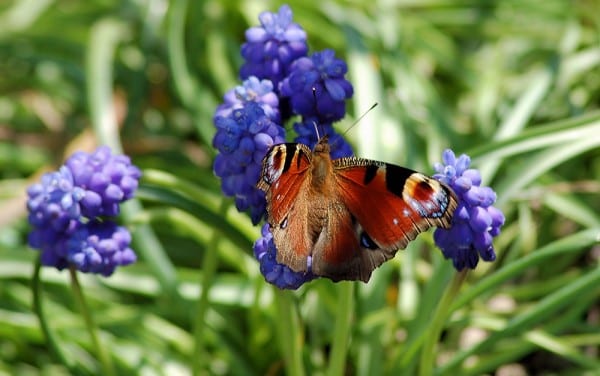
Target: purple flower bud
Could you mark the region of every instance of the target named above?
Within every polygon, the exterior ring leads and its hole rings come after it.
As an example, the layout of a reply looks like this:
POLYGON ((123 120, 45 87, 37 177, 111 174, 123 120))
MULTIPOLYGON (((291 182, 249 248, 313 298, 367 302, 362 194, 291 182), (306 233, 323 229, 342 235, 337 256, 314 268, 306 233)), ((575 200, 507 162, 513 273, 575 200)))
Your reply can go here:
POLYGON ((470 190, 473 185, 473 181, 467 177, 461 176, 455 180, 455 188, 456 192, 461 192, 465 193, 470 190))
POLYGON ((475 186, 480 186, 481 182, 481 175, 479 171, 474 169, 468 169, 464 171, 462 178, 470 180, 471 184, 475 186))
POLYGON ((472 229, 476 232, 485 232, 491 226, 492 220, 486 209, 477 205, 476 207, 472 207, 469 211, 470 222, 469 223, 472 229))

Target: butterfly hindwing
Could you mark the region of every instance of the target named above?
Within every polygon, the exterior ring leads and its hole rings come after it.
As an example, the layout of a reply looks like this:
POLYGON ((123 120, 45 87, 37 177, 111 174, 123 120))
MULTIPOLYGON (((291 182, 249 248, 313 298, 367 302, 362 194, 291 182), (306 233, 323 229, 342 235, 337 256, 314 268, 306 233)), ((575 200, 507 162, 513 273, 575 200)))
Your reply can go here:
POLYGON ((317 242, 313 249, 313 273, 327 277, 335 281, 346 280, 359 280, 367 282, 370 278, 373 269, 393 256, 395 252, 389 252, 379 249, 365 249, 361 242, 360 235, 362 231, 360 225, 342 201, 338 200, 332 208, 338 208, 331 210, 322 232, 322 241, 317 242))

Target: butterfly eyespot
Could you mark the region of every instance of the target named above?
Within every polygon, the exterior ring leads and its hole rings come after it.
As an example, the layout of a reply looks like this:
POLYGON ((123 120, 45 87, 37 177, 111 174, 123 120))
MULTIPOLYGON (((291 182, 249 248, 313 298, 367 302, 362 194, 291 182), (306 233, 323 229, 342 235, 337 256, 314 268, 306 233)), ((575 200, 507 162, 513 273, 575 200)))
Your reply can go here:
POLYGON ((366 232, 362 232, 360 236, 360 243, 363 248, 371 249, 375 249, 379 248, 371 238, 366 232))

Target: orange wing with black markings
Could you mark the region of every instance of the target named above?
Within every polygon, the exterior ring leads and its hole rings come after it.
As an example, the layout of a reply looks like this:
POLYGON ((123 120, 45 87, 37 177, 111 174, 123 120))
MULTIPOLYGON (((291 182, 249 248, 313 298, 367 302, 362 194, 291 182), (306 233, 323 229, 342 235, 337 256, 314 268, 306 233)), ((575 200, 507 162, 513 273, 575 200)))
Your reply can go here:
POLYGON ((433 226, 448 227, 457 204, 456 197, 449 187, 420 173, 401 167, 386 163, 357 158, 344 158, 332 161, 327 138, 322 138, 312 151, 304 144, 282 144, 273 146, 264 159, 261 179, 257 186, 266 193, 267 205, 267 217, 277 250, 277 261, 297 272, 309 272, 335 280, 357 280, 368 281, 373 270, 387 260, 393 257, 399 248, 403 248, 420 233, 433 226))

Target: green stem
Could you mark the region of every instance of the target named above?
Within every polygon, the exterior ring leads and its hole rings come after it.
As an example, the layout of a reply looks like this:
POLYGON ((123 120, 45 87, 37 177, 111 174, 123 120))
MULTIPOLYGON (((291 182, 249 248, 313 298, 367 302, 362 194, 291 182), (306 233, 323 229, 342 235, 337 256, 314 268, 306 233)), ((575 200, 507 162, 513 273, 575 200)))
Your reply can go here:
MULTIPOLYGON (((200 292, 197 304, 194 322, 194 341, 195 345, 192 362, 193 375, 197 376, 208 370, 208 361, 204 343, 205 319, 206 314, 209 304, 209 292, 216 272, 218 261, 217 255, 218 255, 217 249, 221 232, 214 229, 209 243, 215 247, 211 249, 206 248, 204 254, 202 266, 203 271, 200 283, 200 292)), ((224 214, 229 206, 228 200, 222 200, 221 211, 224 214)))
POLYGON ((422 350, 419 371, 419 376, 427 376, 432 375, 435 362, 436 347, 440 337, 440 335, 448 316, 452 312, 450 309, 451 304, 454 300, 468 273, 468 269, 464 269, 463 271, 456 273, 438 305, 432 321, 431 328, 426 338, 422 350))
POLYGON ((338 305, 338 311, 336 318, 331 354, 327 376, 342 376, 346 374, 345 370, 348 344, 350 333, 352 327, 351 322, 354 311, 354 283, 349 282, 342 283, 337 287, 339 296, 338 305))
POLYGON ((302 376, 305 374, 302 360, 303 348, 303 338, 295 306, 292 297, 292 293, 289 291, 277 289, 275 296, 278 312, 278 322, 279 345, 286 364, 286 374, 290 376, 302 376))
POLYGON ((70 267, 69 270, 73 291, 80 310, 83 317, 92 342, 92 345, 98 355, 102 370, 103 375, 111 376, 115 375, 115 371, 113 367, 112 361, 107 351, 107 347, 101 345, 98 335, 98 329, 94 322, 93 318, 85 300, 77 275, 77 271, 74 267, 70 267))
POLYGON ((33 308, 39 320, 41 329, 47 342, 48 346, 54 353, 62 364, 72 371, 74 370, 74 362, 64 353, 62 348, 56 339, 47 321, 43 310, 41 292, 41 264, 39 256, 36 260, 34 267, 34 273, 32 278, 33 308))

